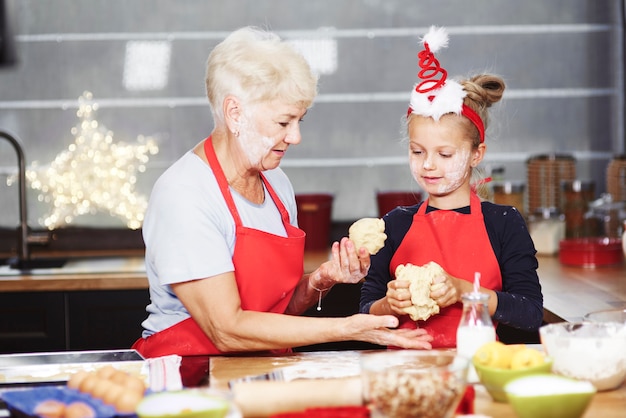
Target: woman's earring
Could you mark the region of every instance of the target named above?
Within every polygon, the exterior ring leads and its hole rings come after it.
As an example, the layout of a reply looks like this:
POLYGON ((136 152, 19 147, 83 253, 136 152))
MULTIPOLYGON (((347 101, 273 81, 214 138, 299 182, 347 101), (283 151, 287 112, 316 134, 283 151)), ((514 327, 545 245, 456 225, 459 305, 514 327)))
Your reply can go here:
POLYGON ((235 130, 233 131, 232 132, 235 137, 237 137, 239 136, 239 132, 238 130, 235 130))

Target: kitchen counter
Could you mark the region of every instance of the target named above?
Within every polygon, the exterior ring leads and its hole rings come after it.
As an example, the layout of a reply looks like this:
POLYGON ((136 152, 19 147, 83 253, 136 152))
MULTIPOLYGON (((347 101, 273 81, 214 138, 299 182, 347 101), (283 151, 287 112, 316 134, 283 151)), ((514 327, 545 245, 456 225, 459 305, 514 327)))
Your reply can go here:
MULTIPOLYGON (((585 313, 597 310, 626 307, 626 264, 615 266, 595 268, 571 267, 562 265, 556 256, 539 256, 539 275, 544 295, 545 322, 579 321, 585 313)), ((112 258, 79 259, 67 262, 62 268, 40 269, 22 273, 17 270, 12 270, 5 266, 0 266, 0 292, 49 291, 102 290, 148 289, 143 257, 116 257, 112 258)), ((305 271, 310 272, 328 258, 328 251, 318 251, 305 254, 305 271)))
POLYGON ((567 321, 571 322, 580 321, 583 315, 592 311, 617 308, 626 308, 626 264, 593 268, 575 267, 562 265, 556 257, 540 256, 538 272, 544 297, 544 319, 548 322, 567 321))
POLYGON ((148 284, 143 257, 104 257, 102 258, 76 259, 68 261, 62 268, 43 268, 26 271, 15 270, 6 265, 0 266, 0 292, 51 291, 100 290, 148 289, 148 284))
MULTIPOLYGON (((0 265, 0 292, 50 291, 103 290, 149 289, 143 257, 132 256, 130 257, 101 257, 72 259, 59 268, 41 268, 28 271, 23 271, 12 269, 7 265, 0 265)), ((324 251, 308 253, 305 258, 304 267, 307 272, 312 271, 328 258, 328 252, 324 251)))
MULTIPOLYGON (((324 385, 323 374, 328 373, 327 377, 334 378, 345 378, 358 373, 358 356, 363 352, 349 351, 338 351, 319 353, 300 353, 291 355, 275 356, 248 356, 226 357, 211 357, 209 361, 209 383, 212 388, 219 390, 227 390, 229 380, 239 379, 246 376, 268 373, 286 367, 284 375, 295 377, 310 378, 319 382, 321 389, 324 385)), ((584 417, 622 418, 626 408, 626 384, 616 390, 597 393, 584 417)), ((475 384, 476 397, 474 405, 475 413, 498 418, 515 418, 515 414, 509 404, 494 402, 481 384, 475 384)), ((306 393, 300 396, 306 397, 306 393)))

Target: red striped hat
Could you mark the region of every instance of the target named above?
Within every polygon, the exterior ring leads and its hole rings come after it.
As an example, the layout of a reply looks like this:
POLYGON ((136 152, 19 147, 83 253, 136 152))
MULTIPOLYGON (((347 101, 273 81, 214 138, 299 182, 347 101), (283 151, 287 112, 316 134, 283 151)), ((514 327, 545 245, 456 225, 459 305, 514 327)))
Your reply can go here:
POLYGON ((426 117, 430 117, 437 121, 444 115, 451 113, 465 116, 475 125, 479 132, 481 142, 484 142, 484 125, 480 116, 472 109, 464 104, 464 99, 467 94, 461 85, 457 82, 447 78, 447 72, 440 64, 434 54, 441 49, 448 46, 448 35, 445 28, 431 26, 428 32, 421 40, 424 49, 418 53, 420 71, 418 73, 419 81, 412 90, 407 117, 412 113, 426 117))

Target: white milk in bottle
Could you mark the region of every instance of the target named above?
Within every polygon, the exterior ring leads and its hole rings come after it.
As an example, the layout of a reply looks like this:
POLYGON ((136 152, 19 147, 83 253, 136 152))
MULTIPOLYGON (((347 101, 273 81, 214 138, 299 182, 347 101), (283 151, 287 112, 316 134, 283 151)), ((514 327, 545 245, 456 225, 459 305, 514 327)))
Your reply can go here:
POLYGON ((474 368, 471 364, 471 360, 476 351, 484 344, 496 340, 496 332, 488 310, 488 303, 489 295, 485 293, 481 293, 476 290, 474 292, 462 294, 463 308, 463 313, 457 329, 457 352, 470 360, 470 365, 468 373, 468 382, 474 382, 479 381, 474 368))

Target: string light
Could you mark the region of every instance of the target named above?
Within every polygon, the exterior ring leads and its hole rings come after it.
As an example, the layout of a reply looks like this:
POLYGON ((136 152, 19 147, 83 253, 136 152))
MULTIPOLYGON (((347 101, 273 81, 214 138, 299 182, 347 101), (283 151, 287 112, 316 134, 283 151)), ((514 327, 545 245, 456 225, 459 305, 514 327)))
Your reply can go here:
POLYGON ((150 155, 154 155, 159 151, 156 142, 152 137, 138 136, 135 145, 113 140, 113 132, 99 123, 95 117, 98 105, 92 101, 92 94, 85 91, 79 99, 79 108, 77 112, 79 123, 70 131, 76 140, 65 150, 60 152, 47 167, 38 167, 36 163, 26 173, 31 188, 40 191, 38 200, 51 205, 51 211, 40 220, 41 224, 51 230, 73 222, 75 217, 104 211, 115 217, 119 218, 131 229, 137 229, 141 227, 148 200, 134 191, 138 172, 144 172, 150 155))

